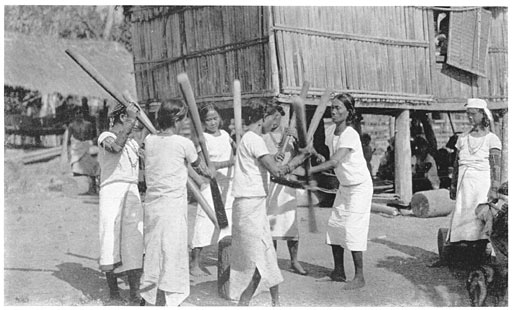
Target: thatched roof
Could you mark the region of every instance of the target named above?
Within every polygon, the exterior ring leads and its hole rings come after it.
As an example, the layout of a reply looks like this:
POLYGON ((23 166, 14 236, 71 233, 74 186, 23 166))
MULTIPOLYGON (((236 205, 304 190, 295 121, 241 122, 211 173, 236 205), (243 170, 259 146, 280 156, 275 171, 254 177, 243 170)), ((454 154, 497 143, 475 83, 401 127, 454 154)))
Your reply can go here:
POLYGON ((68 40, 39 36, 35 37, 7 31, 4 34, 4 85, 15 87, 20 87, 45 93, 59 92, 63 95, 73 95, 111 99, 109 95, 93 80, 64 52, 70 47, 82 55, 116 88, 122 92, 127 90, 135 97, 136 92, 133 71, 133 57, 121 44, 115 42, 84 40, 68 40))

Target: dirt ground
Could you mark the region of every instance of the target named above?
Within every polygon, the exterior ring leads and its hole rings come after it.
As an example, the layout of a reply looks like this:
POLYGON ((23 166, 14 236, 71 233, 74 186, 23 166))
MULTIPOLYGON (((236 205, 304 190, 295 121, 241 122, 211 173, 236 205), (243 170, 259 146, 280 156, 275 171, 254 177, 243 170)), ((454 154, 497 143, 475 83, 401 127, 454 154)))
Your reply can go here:
MULTIPOLYGON (((59 157, 49 162, 24 166, 20 162, 21 151, 6 150, 4 164, 5 197, 4 214, 4 305, 113 305, 108 302, 108 292, 104 275, 98 269, 97 261, 98 255, 98 196, 78 196, 87 189, 86 180, 82 178, 74 178, 61 172, 59 157)), ((300 261, 309 272, 307 276, 296 275, 289 269, 289 257, 285 241, 280 241, 278 245, 278 260, 285 281, 279 286, 281 306, 470 306, 465 285, 467 271, 450 269, 446 267, 432 268, 427 267, 437 259, 437 229, 448 225, 448 217, 424 219, 409 216, 387 216, 371 213, 368 249, 364 254, 364 264, 367 286, 357 291, 342 291, 343 283, 333 282, 327 278, 333 267, 331 250, 325 243, 325 225, 331 211, 327 208, 316 208, 319 233, 308 233, 307 208, 298 208, 301 235, 299 254, 300 261)), ((216 280, 217 248, 211 245, 204 252, 203 264, 208 275, 201 277, 191 277, 191 293, 183 306, 235 306, 231 302, 218 297, 216 280)), ((266 291, 253 299, 251 306, 270 306, 270 295, 266 291)), ((348 278, 353 275, 352 259, 346 253, 346 268, 348 278)), ((188 222, 193 223, 196 208, 191 204, 188 222)), ((128 296, 127 285, 121 283, 122 295, 128 296)))

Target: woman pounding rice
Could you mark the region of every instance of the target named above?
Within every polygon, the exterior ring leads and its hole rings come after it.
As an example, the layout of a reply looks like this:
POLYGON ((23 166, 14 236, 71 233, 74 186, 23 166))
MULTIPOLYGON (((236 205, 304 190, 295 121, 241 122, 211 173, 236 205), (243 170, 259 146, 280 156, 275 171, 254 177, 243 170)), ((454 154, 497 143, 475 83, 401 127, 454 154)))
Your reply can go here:
POLYGON ((186 118, 187 108, 180 100, 169 100, 162 103, 157 115, 157 121, 161 130, 158 134, 154 134, 147 136, 144 142, 145 167, 147 187, 144 206, 144 235, 145 255, 141 291, 141 295, 146 303, 157 305, 178 306, 186 299, 190 292, 188 252, 187 192, 186 185, 188 174, 187 164, 191 165, 198 173, 210 177, 210 173, 201 162, 192 141, 178 134, 186 118))
MULTIPOLYGON (((234 142, 226 131, 219 129, 222 121, 218 112, 212 104, 206 104, 199 110, 200 118, 204 125, 204 136, 210 159, 216 169, 216 178, 219 185, 224 203, 226 215, 228 219, 228 226, 220 230, 216 230, 214 225, 203 210, 202 208, 197 208, 197 211, 191 244, 192 250, 191 250, 190 273, 195 276, 204 274, 200 267, 200 255, 202 248, 216 243, 224 237, 231 234, 231 219, 233 198, 232 193, 232 184, 234 159, 233 150, 235 147, 234 142)), ((210 187, 206 186, 201 192, 206 201, 212 206, 214 205, 210 187)))
POLYGON ((355 129, 350 126, 355 119, 356 115, 354 98, 348 94, 339 94, 331 102, 331 113, 334 124, 326 130, 326 143, 330 150, 330 159, 310 169, 312 174, 333 169, 340 183, 328 222, 326 238, 327 244, 331 245, 334 261, 334 269, 330 276, 333 281, 346 282, 346 276, 344 266, 344 249, 351 251, 355 269, 354 279, 346 283, 343 289, 358 289, 365 285, 363 270, 363 253, 367 248, 367 238, 369 226, 371 203, 373 192, 372 179, 364 157, 359 135, 355 129))
POLYGON ((267 102, 261 99, 253 99, 244 114, 248 130, 242 137, 237 150, 233 183, 233 195, 235 199, 233 204, 232 227, 232 245, 229 286, 230 299, 239 300, 238 306, 248 306, 252 296, 264 289, 270 289, 273 306, 279 306, 278 285, 283 279, 277 263, 277 257, 273 244, 266 212, 268 181, 267 171, 276 176, 281 176, 289 172, 296 167, 306 158, 305 154, 299 155, 283 166, 278 165, 273 156, 269 152, 261 135, 269 131, 274 121, 273 115, 269 115, 265 113, 267 102))
MULTIPOLYGON (((291 264, 291 270, 301 275, 307 275, 307 272, 298 261, 299 237, 297 214, 297 206, 296 189, 291 187, 272 182, 270 182, 269 194, 267 204, 267 213, 270 225, 271 232, 275 248, 277 249, 277 240, 286 240, 290 256, 291 264)), ((283 153, 278 152, 282 143, 285 143, 287 135, 281 129, 281 118, 284 114, 283 108, 276 104, 268 106, 266 113, 273 116, 274 122, 271 131, 262 136, 270 153, 274 154, 276 161, 285 163, 296 154, 296 149, 292 139, 288 145, 283 148, 283 153)))
POLYGON ((121 299, 116 276, 127 273, 130 290, 130 301, 137 303, 139 298, 138 291, 143 259, 143 210, 138 189, 139 157, 139 144, 132 136, 132 131, 136 124, 137 108, 132 105, 128 109, 118 103, 109 111, 110 129, 104 132, 98 137, 99 153, 99 162, 101 170, 101 177, 99 201, 100 269, 105 272, 111 299, 121 299))

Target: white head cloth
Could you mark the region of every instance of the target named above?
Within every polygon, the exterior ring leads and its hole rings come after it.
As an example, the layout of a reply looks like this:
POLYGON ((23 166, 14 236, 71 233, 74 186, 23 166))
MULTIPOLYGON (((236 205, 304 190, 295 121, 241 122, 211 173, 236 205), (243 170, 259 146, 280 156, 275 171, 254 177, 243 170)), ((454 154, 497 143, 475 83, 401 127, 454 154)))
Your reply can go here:
POLYGON ((487 103, 485 100, 477 98, 468 98, 467 101, 466 106, 465 104, 466 109, 472 108, 483 109, 484 111, 491 123, 493 122, 493 117, 491 112, 487 107, 487 103))

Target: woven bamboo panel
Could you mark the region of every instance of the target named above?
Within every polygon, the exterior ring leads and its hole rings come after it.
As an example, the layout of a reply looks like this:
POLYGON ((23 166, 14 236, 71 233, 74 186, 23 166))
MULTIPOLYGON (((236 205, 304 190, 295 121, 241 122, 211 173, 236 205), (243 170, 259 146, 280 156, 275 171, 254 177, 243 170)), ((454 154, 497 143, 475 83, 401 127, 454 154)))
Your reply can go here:
POLYGON ((376 7, 263 7, 223 6, 195 7, 134 7, 131 11, 134 63, 138 97, 143 102, 180 96, 175 75, 186 70, 198 100, 211 101, 229 105, 233 79, 241 79, 243 99, 258 95, 271 96, 277 94, 284 96, 297 93, 305 80, 310 82, 315 95, 330 86, 336 91, 348 90, 359 95, 358 99, 379 102, 384 105, 395 97, 400 99, 394 103, 425 104, 434 98, 443 102, 450 102, 476 95, 504 99, 507 95, 507 8, 491 8, 492 17, 486 66, 487 78, 482 78, 444 64, 436 64, 434 38, 433 7, 380 6, 376 7), (271 63, 275 64, 276 75, 272 75, 271 63))
POLYGON ((194 7, 165 10, 150 8, 136 10, 136 16, 132 16, 135 69, 139 98, 142 102, 180 96, 176 77, 178 73, 186 71, 191 81, 196 97, 232 96, 231 86, 234 79, 241 79, 242 93, 265 93, 271 88, 270 77, 268 42, 268 22, 263 7, 219 6, 217 7, 194 7))
POLYGON ((304 80, 311 82, 312 87, 323 88, 367 90, 408 94, 430 94, 432 89, 429 77, 430 73, 429 38, 424 22, 426 8, 413 7, 275 7, 275 24, 280 71, 283 91, 300 87, 304 80))

